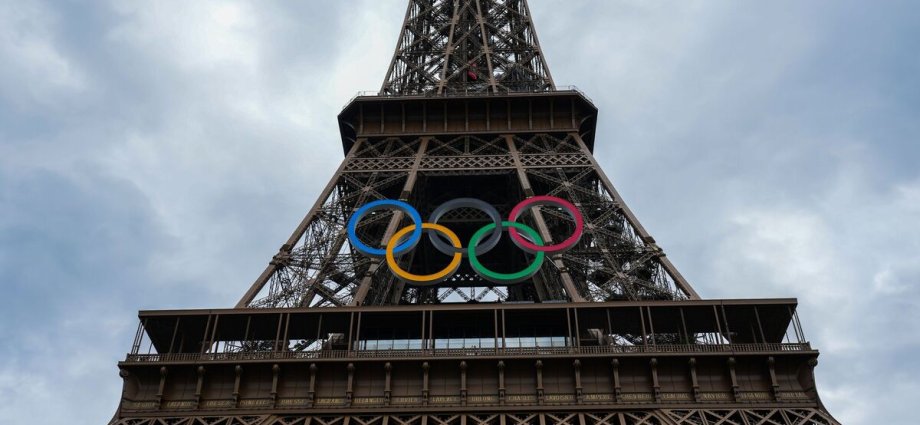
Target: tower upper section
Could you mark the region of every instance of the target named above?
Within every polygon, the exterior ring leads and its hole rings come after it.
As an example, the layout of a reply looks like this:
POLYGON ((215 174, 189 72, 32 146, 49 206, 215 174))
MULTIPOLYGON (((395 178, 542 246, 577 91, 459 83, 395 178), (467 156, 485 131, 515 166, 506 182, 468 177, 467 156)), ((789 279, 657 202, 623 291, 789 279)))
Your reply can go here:
POLYGON ((410 0, 396 49, 380 93, 385 96, 412 95, 437 95, 475 93, 552 92, 555 87, 537 38, 526 0, 410 0))

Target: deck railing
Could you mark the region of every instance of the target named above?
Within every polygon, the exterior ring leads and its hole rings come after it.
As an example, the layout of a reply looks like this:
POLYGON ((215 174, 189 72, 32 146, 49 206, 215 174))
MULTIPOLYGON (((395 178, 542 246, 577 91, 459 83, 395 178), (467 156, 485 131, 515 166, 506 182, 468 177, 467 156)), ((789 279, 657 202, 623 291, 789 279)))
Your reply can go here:
POLYGON ((694 344, 672 345, 622 345, 575 347, 532 347, 494 348, 409 349, 373 350, 325 350, 303 351, 247 352, 148 354, 128 354, 125 362, 139 363, 158 362, 240 361, 283 360, 335 359, 362 358, 419 358, 430 357, 434 358, 476 356, 523 357, 529 356, 576 355, 633 354, 669 354, 775 352, 803 352, 812 350, 809 343, 776 343, 772 344, 724 344, 720 345, 694 344))
POLYGON ((439 94, 435 93, 413 94, 389 94, 376 91, 360 91, 345 104, 342 108, 343 110, 358 98, 400 98, 409 99, 432 98, 474 97, 483 97, 513 95, 542 94, 547 94, 573 92, 577 93, 593 104, 593 100, 577 87, 573 85, 559 86, 555 90, 532 91, 507 91, 501 92, 479 91, 457 92, 447 92, 439 94))

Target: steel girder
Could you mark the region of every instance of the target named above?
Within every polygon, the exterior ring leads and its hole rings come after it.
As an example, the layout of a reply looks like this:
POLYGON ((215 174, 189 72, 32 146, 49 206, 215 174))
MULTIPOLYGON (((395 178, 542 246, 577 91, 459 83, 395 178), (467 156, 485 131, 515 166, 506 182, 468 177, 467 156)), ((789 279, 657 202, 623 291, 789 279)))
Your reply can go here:
POLYGON ((380 93, 382 95, 493 93, 546 91, 554 89, 553 81, 540 47, 526 0, 410 0, 409 5, 396 50, 380 93))
POLYGON ((332 415, 310 415, 189 417, 137 418, 114 421, 109 425, 348 425, 426 425, 630 425, 841 425, 832 416, 823 410, 808 408, 723 408, 714 407, 709 409, 672 409, 601 412, 499 413, 468 414, 462 413, 422 414, 332 415))
MULTIPOLYGON (((625 206, 577 134, 537 134, 531 135, 468 135, 437 137, 387 137, 363 139, 354 146, 319 201, 239 304, 251 307, 284 307, 437 303, 447 301, 520 301, 581 300, 592 301, 696 298, 696 294, 664 256, 663 252, 625 206), (470 274, 460 273, 437 288, 408 287, 394 278, 380 261, 367 258, 350 247, 345 230, 348 218, 359 206, 376 199, 405 198, 426 215, 438 198, 454 194, 451 187, 480 175, 502 176, 505 187, 490 189, 501 196, 490 200, 506 213, 510 206, 503 198, 547 194, 569 199, 579 207, 586 219, 586 234, 575 248, 546 262, 531 287, 497 287, 470 274)), ((402 215, 382 213, 363 221, 357 232, 367 241, 383 242, 399 227, 410 224, 402 215)), ((523 217, 532 225, 544 229, 550 240, 569 233, 573 224, 566 214, 544 207, 539 213, 523 217)), ((406 267, 434 260, 406 255, 401 264, 406 267)), ((475 222, 485 218, 461 213, 452 220, 475 222)))

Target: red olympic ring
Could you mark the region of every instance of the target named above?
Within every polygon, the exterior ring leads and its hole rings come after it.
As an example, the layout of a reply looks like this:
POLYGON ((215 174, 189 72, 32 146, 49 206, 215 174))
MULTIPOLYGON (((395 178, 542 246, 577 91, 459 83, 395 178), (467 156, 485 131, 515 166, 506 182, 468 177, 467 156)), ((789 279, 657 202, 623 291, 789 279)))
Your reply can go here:
POLYGON ((566 209, 575 222, 575 229, 572 235, 561 243, 547 246, 539 246, 529 241, 519 234, 516 228, 509 228, 509 233, 515 245, 530 253, 543 252, 550 254, 554 254, 567 250, 576 244, 580 239, 583 233, 584 225, 584 220, 582 215, 573 204, 561 198, 550 196, 534 196, 523 201, 513 208, 509 217, 509 221, 516 222, 525 209, 542 205, 552 205, 559 206, 566 209))

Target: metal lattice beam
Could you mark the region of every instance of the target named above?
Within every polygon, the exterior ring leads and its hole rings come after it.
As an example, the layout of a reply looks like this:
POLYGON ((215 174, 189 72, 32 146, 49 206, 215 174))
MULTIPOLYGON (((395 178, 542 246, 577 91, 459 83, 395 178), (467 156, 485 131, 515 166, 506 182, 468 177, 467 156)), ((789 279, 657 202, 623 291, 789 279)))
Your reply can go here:
POLYGON ((394 55, 381 91, 381 95, 399 95, 530 92, 552 91, 555 87, 540 47, 526 0, 411 0, 394 55))

